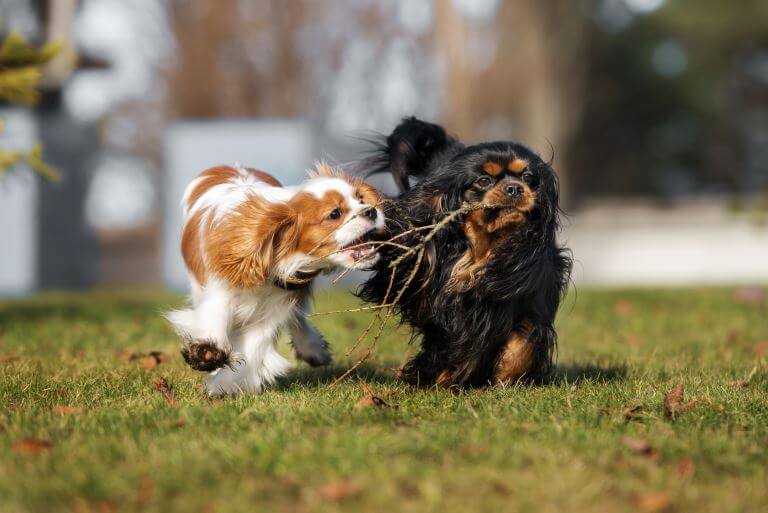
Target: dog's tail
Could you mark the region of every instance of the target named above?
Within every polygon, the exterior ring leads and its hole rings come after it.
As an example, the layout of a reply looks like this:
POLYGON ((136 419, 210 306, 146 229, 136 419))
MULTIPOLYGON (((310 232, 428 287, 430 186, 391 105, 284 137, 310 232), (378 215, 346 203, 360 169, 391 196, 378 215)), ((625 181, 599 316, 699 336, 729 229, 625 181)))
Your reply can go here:
POLYGON ((362 169, 366 176, 390 172, 401 194, 410 188, 410 177, 422 177, 429 174, 439 156, 444 154, 452 147, 460 147, 460 143, 455 139, 449 136, 442 127, 413 117, 408 117, 403 119, 390 135, 373 141, 375 145, 372 156, 361 163, 362 169))

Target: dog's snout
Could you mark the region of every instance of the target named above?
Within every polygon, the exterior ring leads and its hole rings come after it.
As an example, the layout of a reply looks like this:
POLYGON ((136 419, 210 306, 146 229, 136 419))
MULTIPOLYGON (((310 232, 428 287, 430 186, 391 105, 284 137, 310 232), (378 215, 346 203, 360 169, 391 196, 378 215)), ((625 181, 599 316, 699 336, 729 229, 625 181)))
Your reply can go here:
POLYGON ((376 209, 372 207, 367 207, 362 213, 363 216, 368 219, 372 221, 376 221, 378 215, 376 209))
POLYGON ((523 194, 523 186, 519 184, 515 183, 511 183, 506 186, 506 192, 509 197, 513 198, 517 198, 523 194))

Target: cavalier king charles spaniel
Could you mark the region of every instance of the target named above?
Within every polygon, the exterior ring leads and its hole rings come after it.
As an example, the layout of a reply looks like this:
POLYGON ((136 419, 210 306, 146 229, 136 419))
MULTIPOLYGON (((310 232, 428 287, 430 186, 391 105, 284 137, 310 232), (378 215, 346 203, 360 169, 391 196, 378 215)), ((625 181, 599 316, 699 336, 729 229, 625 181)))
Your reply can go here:
POLYGON ((384 219, 378 192, 359 179, 345 175, 325 165, 319 165, 306 182, 294 187, 284 187, 271 175, 251 168, 222 166, 206 170, 187 187, 183 200, 184 224, 181 248, 191 284, 191 308, 169 312, 166 316, 184 341, 183 356, 192 369, 210 372, 206 385, 209 395, 235 394, 242 391, 257 393, 287 371, 291 364, 277 351, 276 344, 280 330, 287 325, 297 357, 312 365, 326 365, 332 359, 323 337, 306 320, 313 279, 323 272, 338 268, 364 269, 372 266, 379 256, 367 242, 374 232, 384 230, 384 219))
POLYGON ((556 239, 559 224, 558 183, 554 170, 534 152, 517 142, 503 141, 466 145, 448 135, 440 126, 408 117, 377 147, 375 155, 361 163, 370 174, 386 172, 391 174, 402 193, 385 208, 388 239, 397 238, 398 245, 382 245, 374 273, 358 292, 364 300, 381 305, 392 301, 396 292, 408 285, 395 308, 421 338, 421 349, 401 370, 401 376, 410 383, 421 385, 473 386, 541 379, 551 368, 556 345, 555 316, 569 280, 571 265, 570 253, 556 239), (452 211, 463 211, 430 237, 421 228, 439 223, 452 211), (407 247, 426 243, 422 260, 411 254, 393 267, 407 247))

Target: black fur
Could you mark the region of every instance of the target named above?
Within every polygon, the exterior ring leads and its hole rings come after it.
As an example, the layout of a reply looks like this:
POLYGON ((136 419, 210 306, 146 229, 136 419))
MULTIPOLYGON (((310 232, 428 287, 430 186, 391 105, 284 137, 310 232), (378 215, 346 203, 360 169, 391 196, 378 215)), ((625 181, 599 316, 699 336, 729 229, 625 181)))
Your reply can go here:
MULTIPOLYGON (((371 173, 390 172, 402 193, 385 207, 389 237, 401 234, 412 227, 425 226, 440 221, 448 211, 459 209, 465 201, 479 201, 472 193, 473 182, 483 173, 482 166, 489 160, 525 159, 535 179, 536 202, 525 215, 525 221, 506 231, 477 280, 468 289, 458 290, 450 285, 454 266, 470 246, 463 226, 466 216, 462 216, 442 230, 428 243, 426 254, 416 276, 396 307, 403 320, 421 336, 421 351, 402 369, 402 376, 411 383, 426 385, 438 382, 463 386, 482 386, 492 382, 503 349, 511 336, 525 327, 533 352, 532 364, 523 378, 539 379, 550 371, 556 344, 556 334, 553 324, 561 298, 568 284, 571 266, 568 250, 557 244, 556 236, 559 226, 558 187, 556 175, 550 166, 525 146, 505 141, 465 146, 438 126, 408 117, 377 148, 376 154, 363 163, 371 173)), ((389 264, 402 254, 402 249, 384 246, 380 250, 382 256, 373 274, 357 293, 366 301, 378 304, 391 301, 404 284, 415 262, 413 256, 397 267, 391 294, 385 298, 392 271, 389 264)), ((417 244, 422 234, 412 233, 397 241, 410 246, 417 244)), ((482 214, 491 220, 494 213, 482 214)))

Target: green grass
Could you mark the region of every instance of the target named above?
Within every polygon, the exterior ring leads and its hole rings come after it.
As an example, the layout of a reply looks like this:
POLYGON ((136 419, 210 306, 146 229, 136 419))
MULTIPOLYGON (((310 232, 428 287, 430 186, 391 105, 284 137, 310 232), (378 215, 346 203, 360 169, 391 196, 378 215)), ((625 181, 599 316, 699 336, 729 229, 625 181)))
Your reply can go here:
MULTIPOLYGON (((768 502, 768 378, 765 352, 768 339, 768 308, 764 302, 735 302, 729 289, 669 291, 582 291, 568 298, 559 318, 560 345, 558 373, 550 386, 514 386, 456 393, 444 390, 410 390, 394 380, 392 371, 412 350, 405 329, 388 330, 369 365, 358 376, 334 387, 330 384, 364 349, 345 357, 346 349, 367 324, 368 313, 347 313, 314 319, 334 347, 338 366, 318 371, 300 365, 288 379, 262 395, 209 401, 199 389, 202 376, 186 368, 177 353, 177 342, 158 313, 181 302, 177 296, 145 293, 96 293, 84 295, 46 295, 27 300, 0 303, 0 354, 20 357, 0 364, 0 512, 49 511, 394 511, 398 512, 535 511, 765 511, 768 502), (664 417, 663 395, 680 382, 695 405, 672 420, 664 417), (153 369, 117 358, 120 353, 161 350, 174 356, 153 369), (379 396, 393 390, 395 408, 354 408, 368 386, 379 396), (18 440, 30 438, 49 440, 52 447, 37 454, 18 452, 18 440), (175 406, 168 405, 151 383, 161 375, 176 389, 175 406), (651 448, 641 455, 627 446, 626 437, 647 441, 651 448), (51 410, 58 406, 80 407, 84 412, 66 416, 51 410), (643 406, 627 419, 622 409, 643 406), (734 386, 733 381, 747 379, 749 386, 734 386)), ((351 295, 336 292, 319 295, 318 312, 357 304, 351 295)))

